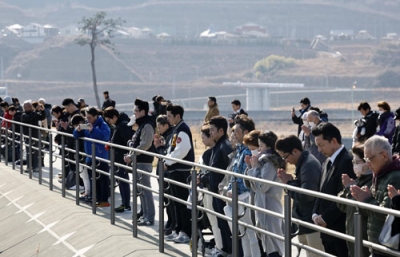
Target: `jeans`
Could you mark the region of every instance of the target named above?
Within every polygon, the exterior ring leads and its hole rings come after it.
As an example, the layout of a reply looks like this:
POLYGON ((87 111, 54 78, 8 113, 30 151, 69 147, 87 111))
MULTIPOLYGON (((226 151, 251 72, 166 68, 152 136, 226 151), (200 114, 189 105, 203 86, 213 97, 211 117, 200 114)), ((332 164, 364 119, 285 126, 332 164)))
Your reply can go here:
MULTIPOLYGON (((143 192, 140 196, 141 207, 143 211, 143 218, 148 220, 150 221, 154 221, 155 213, 155 206, 154 204, 153 193, 150 191, 142 188, 138 190, 143 192)), ((151 188, 150 176, 145 174, 138 174, 137 178, 141 178, 140 182, 138 183, 146 187, 151 188)), ((149 173, 153 172, 152 171, 152 164, 150 163, 137 163, 137 169, 145 171, 149 173)))

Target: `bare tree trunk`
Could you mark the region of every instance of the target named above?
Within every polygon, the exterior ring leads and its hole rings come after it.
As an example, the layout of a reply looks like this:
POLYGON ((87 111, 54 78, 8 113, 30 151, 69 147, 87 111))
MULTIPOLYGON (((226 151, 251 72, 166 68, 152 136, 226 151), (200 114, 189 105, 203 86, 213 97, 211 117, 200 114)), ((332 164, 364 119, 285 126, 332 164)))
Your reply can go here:
POLYGON ((93 86, 96 102, 98 108, 101 108, 100 103, 100 101, 98 93, 97 80, 96 76, 95 63, 95 48, 92 44, 90 45, 91 51, 91 62, 92 74, 93 86))

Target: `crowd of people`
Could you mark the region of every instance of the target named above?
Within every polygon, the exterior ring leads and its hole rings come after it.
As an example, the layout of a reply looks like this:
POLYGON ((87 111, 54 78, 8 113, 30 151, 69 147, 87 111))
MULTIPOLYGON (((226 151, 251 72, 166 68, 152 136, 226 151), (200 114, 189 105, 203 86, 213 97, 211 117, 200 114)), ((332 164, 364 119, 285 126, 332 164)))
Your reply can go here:
MULTIPOLYGON (((216 97, 210 96, 208 100, 208 109, 201 130, 201 138, 206 148, 199 160, 201 164, 268 181, 278 182, 313 191, 341 197, 391 209, 392 199, 399 199, 400 190, 400 125, 396 126, 396 120, 400 120, 400 108, 393 113, 388 103, 384 101, 377 102, 378 112, 374 112, 368 102, 361 102, 357 108, 363 117, 355 121, 352 149, 348 149, 343 145, 341 133, 337 126, 328 121, 328 114, 313 106, 307 97, 300 100, 300 116, 293 107, 291 115, 293 122, 298 125, 298 134, 279 137, 276 132, 257 129, 254 121, 242 108, 239 100, 235 99, 231 102, 233 113, 227 117, 220 116, 216 97), (288 171, 287 164, 294 165, 295 169, 293 174, 288 171)), ((60 105, 51 106, 42 98, 36 102, 25 101, 21 107, 17 98, 3 98, 0 104, 4 118, 32 125, 50 128, 52 121, 57 130, 74 135, 66 138, 58 134, 54 139, 55 143, 70 149, 78 149, 88 157, 79 156, 79 161, 89 167, 96 164, 96 169, 108 172, 110 168, 107 163, 92 159, 92 143, 81 139, 85 137, 155 153, 190 162, 196 161, 191 129, 184 120, 184 107, 168 102, 161 96, 153 97, 154 110, 150 112, 150 103, 137 97, 131 117, 118 110, 106 90, 102 109, 87 106, 81 97, 77 102, 70 98, 64 99, 60 105)), ((283 213, 282 194, 288 194, 293 200, 292 212, 294 218, 339 232, 354 235, 353 218, 356 208, 289 190, 285 192, 282 188, 227 175, 205 169, 198 172, 197 187, 232 198, 232 182, 238 182, 238 201, 281 214, 283 213)), ((64 183, 69 188, 83 185, 80 200, 90 202, 95 197, 97 207, 109 207, 110 180, 108 176, 99 173, 96 178, 96 195, 92 194, 91 186, 92 174, 88 169, 79 170, 81 185, 75 185, 75 152, 68 152, 66 157, 74 161, 66 162, 64 183)), ((242 237, 239 243, 240 256, 263 256, 277 257, 285 255, 283 242, 273 237, 239 226, 242 237)), ((354 243, 302 226, 298 226, 298 238, 300 243, 337 256, 354 256, 354 243)), ((184 203, 172 202, 166 207, 167 221, 165 227, 165 240, 180 243, 188 243, 191 238, 191 212, 184 203)), ((153 226, 155 219, 153 192, 144 189, 140 196, 141 210, 131 207, 131 189, 128 183, 119 180, 118 185, 121 196, 121 205, 115 208, 115 212, 138 211, 138 226, 153 226)), ((214 237, 215 245, 210 256, 229 256, 232 252, 232 223, 213 214, 207 213, 214 237)), ((239 213, 244 214, 240 221, 251 224, 276 235, 283 236, 282 219, 239 205, 239 213)), ((150 175, 154 158, 148 155, 130 152, 115 148, 115 163, 130 165, 135 159, 138 169, 146 172, 139 177, 138 184, 151 188, 150 175)), ((363 239, 379 244, 379 236, 387 215, 361 208, 363 239)), ((168 159, 160 160, 166 178, 185 184, 193 167, 168 159)), ((204 206, 222 215, 232 217, 232 204, 206 194, 203 201, 204 206)), ((27 145, 26 158, 21 157, 17 164, 23 165, 32 160, 31 172, 37 172, 39 163, 38 153, 29 148, 36 146, 35 141, 27 145)), ((189 195, 189 190, 171 183, 165 193, 187 202, 189 195)), ((104 159, 110 159, 109 148, 103 144, 95 143, 95 156, 104 159)), ((115 174, 120 178, 129 179, 129 170, 113 165, 115 174)), ((363 247, 363 256, 388 256, 383 253, 363 247)), ((48 134, 32 131, 33 138, 40 136, 48 141, 48 134)), ((3 121, 2 128, 10 128, 11 122, 3 121)), ((318 256, 308 250, 306 256, 318 256)), ((30 132, 24 129, 23 135, 30 132)))

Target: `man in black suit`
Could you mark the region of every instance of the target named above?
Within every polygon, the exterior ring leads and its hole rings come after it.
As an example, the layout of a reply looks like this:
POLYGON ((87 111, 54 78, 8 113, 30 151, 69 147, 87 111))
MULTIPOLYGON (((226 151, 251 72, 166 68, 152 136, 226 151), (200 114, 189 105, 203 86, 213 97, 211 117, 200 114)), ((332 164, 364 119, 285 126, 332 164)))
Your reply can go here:
MULTIPOLYGON (((323 166, 323 172, 320 187, 321 193, 336 195, 343 189, 341 179, 342 174, 346 174, 352 178, 356 178, 353 170, 352 159, 347 150, 341 143, 341 135, 339 129, 330 123, 326 122, 327 123, 321 123, 317 126, 313 128, 312 133, 315 137, 315 141, 319 151, 327 157, 327 159, 323 166)), ((339 210, 335 202, 330 201, 318 198, 315 203, 312 218, 315 224, 338 232, 345 233, 345 225, 346 215, 339 210)), ((326 252, 339 257, 348 257, 348 252, 345 240, 340 239, 323 233, 321 233, 321 238, 326 252)))

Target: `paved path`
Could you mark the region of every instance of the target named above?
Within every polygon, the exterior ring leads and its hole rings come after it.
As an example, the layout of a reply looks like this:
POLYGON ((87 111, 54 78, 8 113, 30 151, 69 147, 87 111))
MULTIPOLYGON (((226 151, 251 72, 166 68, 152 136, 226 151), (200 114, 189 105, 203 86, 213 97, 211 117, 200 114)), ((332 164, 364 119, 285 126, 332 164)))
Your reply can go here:
MULTIPOLYGON (((110 208, 97 208, 97 214, 92 214, 91 206, 85 204, 75 205, 75 191, 67 191, 65 199, 61 195, 61 185, 58 181, 57 174, 61 166, 59 160, 54 165, 54 190, 50 191, 48 186, 49 176, 48 169, 43 167, 43 184, 39 186, 36 172, 31 180, 27 174, 20 174, 19 170, 14 170, 9 166, 5 166, 4 162, 0 162, 0 256, 88 256, 191 256, 188 244, 178 244, 166 242, 165 247, 165 253, 160 253, 158 249, 158 196, 154 194, 156 210, 156 216, 155 225, 151 227, 139 227, 138 238, 132 237, 132 212, 127 212, 116 214, 115 226, 110 224, 110 208)), ((116 205, 120 205, 120 196, 117 188, 116 193, 116 205)), ((157 189, 157 181, 152 178, 152 187, 157 189)), ((297 250, 294 248, 292 257, 297 255, 297 250)), ((306 256, 303 250, 301 256, 306 256)), ((49 163, 46 156, 45 163, 49 163)))

